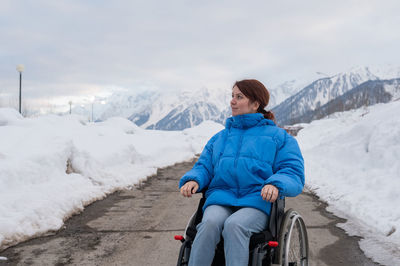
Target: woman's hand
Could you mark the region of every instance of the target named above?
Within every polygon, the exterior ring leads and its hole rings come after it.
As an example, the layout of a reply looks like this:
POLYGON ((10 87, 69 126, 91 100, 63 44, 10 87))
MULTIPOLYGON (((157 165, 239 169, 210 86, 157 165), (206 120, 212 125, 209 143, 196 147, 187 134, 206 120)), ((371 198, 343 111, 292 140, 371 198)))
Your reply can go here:
POLYGON ((191 197, 192 195, 192 194, 196 193, 199 187, 198 183, 194 181, 188 181, 181 187, 180 192, 184 197, 191 197))
POLYGON ((279 191, 274 185, 272 185, 268 184, 264 186, 261 192, 261 195, 263 199, 269 202, 275 202, 278 197, 279 191))

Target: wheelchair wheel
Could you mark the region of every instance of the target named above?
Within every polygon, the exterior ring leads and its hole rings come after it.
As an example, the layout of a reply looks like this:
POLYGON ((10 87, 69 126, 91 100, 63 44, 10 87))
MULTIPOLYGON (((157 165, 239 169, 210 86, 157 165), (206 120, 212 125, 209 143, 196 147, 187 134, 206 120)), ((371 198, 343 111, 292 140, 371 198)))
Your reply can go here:
POLYGON ((178 257, 177 266, 187 266, 189 262, 189 258, 191 249, 191 243, 187 242, 184 242, 181 247, 180 250, 178 257))
POLYGON ((290 208, 285 214, 281 225, 278 243, 279 241, 278 256, 278 264, 286 266, 308 266, 309 256, 309 252, 308 239, 306 227, 304 221, 301 216, 297 212, 290 208))

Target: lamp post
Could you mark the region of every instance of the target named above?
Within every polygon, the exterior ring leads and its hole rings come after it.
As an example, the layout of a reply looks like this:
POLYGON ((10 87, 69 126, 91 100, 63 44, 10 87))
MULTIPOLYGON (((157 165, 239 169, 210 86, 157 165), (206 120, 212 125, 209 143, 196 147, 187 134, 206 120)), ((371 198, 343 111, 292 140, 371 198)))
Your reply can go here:
POLYGON ((24 65, 20 64, 18 65, 17 65, 16 69, 19 73, 20 74, 19 77, 19 112, 21 115, 21 95, 22 79, 22 73, 24 70, 24 65))
POLYGON ((91 104, 91 119, 93 123, 94 121, 94 116, 93 112, 94 100, 93 100, 91 104))

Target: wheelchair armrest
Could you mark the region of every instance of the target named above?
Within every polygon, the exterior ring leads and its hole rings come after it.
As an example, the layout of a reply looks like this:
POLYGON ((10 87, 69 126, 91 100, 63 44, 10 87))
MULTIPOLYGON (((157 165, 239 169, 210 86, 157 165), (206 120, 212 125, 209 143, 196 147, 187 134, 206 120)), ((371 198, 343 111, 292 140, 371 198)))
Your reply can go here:
POLYGON ((282 196, 282 198, 278 198, 276 201, 271 204, 271 210, 269 219, 268 224, 268 229, 271 233, 273 238, 276 239, 278 235, 281 223, 284 213, 285 204, 285 200, 282 196))
POLYGON ((195 192, 198 193, 202 193, 202 198, 206 198, 206 194, 205 196, 207 189, 208 191, 208 186, 204 187, 202 190, 195 192))
MULTIPOLYGON (((194 218, 194 223, 190 229, 190 230, 194 232, 194 235, 197 233, 196 227, 201 221, 203 217, 203 210, 202 210, 206 200, 206 198, 205 194, 207 190, 207 187, 202 190, 203 191, 199 191, 196 193, 202 193, 202 197, 199 202, 194 218)), ((194 236, 193 237, 194 240, 194 236)))

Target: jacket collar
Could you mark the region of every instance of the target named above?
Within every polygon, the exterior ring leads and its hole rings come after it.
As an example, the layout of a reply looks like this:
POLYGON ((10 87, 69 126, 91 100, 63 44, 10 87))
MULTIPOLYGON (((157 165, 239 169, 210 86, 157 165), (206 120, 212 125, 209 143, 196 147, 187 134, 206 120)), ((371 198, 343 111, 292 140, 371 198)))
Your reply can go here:
POLYGON ((234 116, 231 117, 226 120, 226 128, 231 128, 231 127, 235 128, 244 129, 250 128, 256 126, 268 125, 272 125, 275 126, 275 124, 272 120, 266 119, 264 118, 263 114, 259 113, 252 113, 250 114, 246 114, 234 116))

